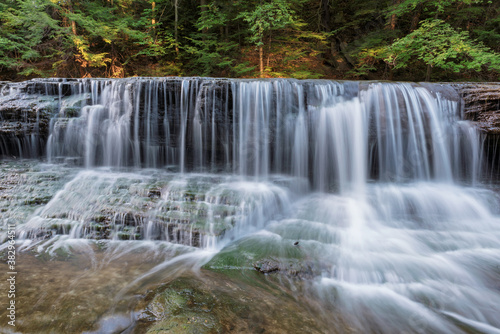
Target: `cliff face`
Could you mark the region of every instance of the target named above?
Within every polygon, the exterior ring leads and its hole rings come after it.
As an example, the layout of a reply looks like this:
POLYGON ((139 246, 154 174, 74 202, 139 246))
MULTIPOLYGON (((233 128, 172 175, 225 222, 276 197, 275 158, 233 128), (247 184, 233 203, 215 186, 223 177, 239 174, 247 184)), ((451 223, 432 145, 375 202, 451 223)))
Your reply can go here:
POLYGON ((485 176, 491 180, 496 180, 500 179, 500 97, 500 83, 461 83, 452 85, 461 96, 463 103, 463 111, 464 119, 470 120, 475 122, 484 135, 483 147, 483 151, 485 162, 484 170, 485 176))
POLYGON ((489 135, 496 135, 500 134, 500 83, 462 83, 458 84, 452 84, 452 85, 460 95, 463 101, 463 105, 464 117, 465 119, 477 122, 482 131, 489 135))
POLYGON ((29 84, 23 83, 10 84, 6 82, 0 82, 0 156, 32 158, 43 155, 45 143, 49 132, 49 126, 50 120, 57 108, 57 96, 51 95, 40 95, 29 92, 29 84))

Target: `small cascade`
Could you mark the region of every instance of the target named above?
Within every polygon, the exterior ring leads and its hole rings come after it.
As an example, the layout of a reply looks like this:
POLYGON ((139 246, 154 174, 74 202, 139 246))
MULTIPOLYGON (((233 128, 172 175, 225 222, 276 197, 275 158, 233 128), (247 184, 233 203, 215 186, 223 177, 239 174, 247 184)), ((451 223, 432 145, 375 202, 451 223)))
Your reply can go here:
MULTIPOLYGON (((64 236, 70 239, 105 240, 160 240, 194 247, 209 248, 221 247, 225 242, 265 227, 267 219, 283 212, 290 207, 290 196, 286 188, 265 182, 255 183, 242 181, 229 176, 220 176, 197 174, 181 176, 176 174, 157 171, 153 173, 118 173, 105 170, 84 170, 79 173, 59 191, 19 229, 19 239, 41 242, 54 237, 64 236)), ((274 180, 285 185, 293 180, 274 180)))

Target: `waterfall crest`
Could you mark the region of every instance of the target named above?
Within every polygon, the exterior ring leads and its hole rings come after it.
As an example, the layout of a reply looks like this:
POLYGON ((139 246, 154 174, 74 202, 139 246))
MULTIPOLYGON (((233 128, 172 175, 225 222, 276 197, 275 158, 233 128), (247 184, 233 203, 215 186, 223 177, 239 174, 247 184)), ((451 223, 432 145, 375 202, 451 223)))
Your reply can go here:
MULTIPOLYGON (((411 180, 439 180, 451 182, 458 179, 475 182, 481 170, 480 136, 475 128, 462 120, 457 95, 450 97, 449 89, 440 85, 397 83, 277 80, 237 80, 186 78, 132 78, 112 80, 99 79, 55 80, 36 80, 24 87, 25 94, 36 93, 53 98, 54 107, 46 133, 46 157, 49 162, 73 160, 88 168, 102 166, 146 168, 171 167, 183 172, 198 171, 223 172, 265 179, 271 174, 284 174, 309 179, 314 189, 325 191, 361 187, 368 180, 401 182, 411 180)), ((17 154, 34 158, 42 154, 34 140, 41 134, 20 137, 15 145, 2 136, 1 155, 17 154)), ((16 94, 16 89, 11 88, 3 99, 16 94)))

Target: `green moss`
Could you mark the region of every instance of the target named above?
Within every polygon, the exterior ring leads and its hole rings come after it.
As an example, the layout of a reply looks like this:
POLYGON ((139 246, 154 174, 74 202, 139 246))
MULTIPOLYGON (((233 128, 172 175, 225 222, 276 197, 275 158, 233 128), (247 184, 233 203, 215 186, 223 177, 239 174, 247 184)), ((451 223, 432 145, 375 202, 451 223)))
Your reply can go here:
POLYGON ((270 259, 284 263, 294 261, 303 260, 304 256, 300 248, 294 246, 292 243, 279 240, 274 241, 270 241, 266 238, 262 236, 254 236, 252 237, 243 239, 226 248, 220 252, 209 262, 204 267, 208 269, 231 268, 253 268, 258 261, 270 259))
POLYGON ((66 108, 65 108, 64 112, 66 117, 72 118, 77 117, 79 116, 80 112, 80 108, 70 107, 66 108))
POLYGON ((147 307, 143 315, 149 319, 157 321, 146 333, 162 333, 167 330, 170 333, 221 333, 222 327, 218 320, 214 315, 210 313, 218 303, 217 299, 211 295, 192 287, 189 281, 179 279, 169 286, 159 289, 164 291, 156 294, 147 307))
POLYGON ((319 333, 317 317, 311 317, 310 313, 288 293, 286 289, 264 279, 255 272, 249 272, 247 276, 234 279, 220 273, 205 272, 203 279, 187 276, 179 277, 149 293, 138 307, 143 311, 136 328, 136 332, 159 333, 275 333, 319 333))

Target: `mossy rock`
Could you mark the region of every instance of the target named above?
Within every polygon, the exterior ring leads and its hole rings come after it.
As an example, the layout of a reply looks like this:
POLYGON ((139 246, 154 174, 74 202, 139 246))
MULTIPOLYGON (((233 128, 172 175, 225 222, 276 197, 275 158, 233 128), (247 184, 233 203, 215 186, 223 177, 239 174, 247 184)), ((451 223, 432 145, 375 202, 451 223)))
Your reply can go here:
POLYGON ((221 333, 223 329, 222 325, 215 315, 210 313, 214 307, 220 307, 219 302, 216 297, 205 291, 196 288, 191 284, 189 280, 181 279, 177 279, 173 283, 162 286, 150 295, 149 298, 153 296, 146 308, 143 312, 141 317, 143 322, 155 322, 147 331, 147 333, 221 333))
POLYGON ((72 107, 68 107, 64 109, 64 113, 66 117, 71 118, 79 117, 80 111, 82 109, 78 108, 72 107))
POLYGON ((147 333, 160 333, 164 331, 168 331, 168 333, 218 333, 222 331, 222 327, 217 318, 213 315, 209 313, 217 302, 215 298, 196 289, 183 288, 178 285, 174 285, 156 296, 145 311, 160 321, 151 327, 147 333))
POLYGON ((204 271, 202 277, 186 276, 179 277, 149 292, 137 307, 142 311, 135 329, 136 333, 160 334, 159 333, 288 333, 322 333, 320 322, 310 310, 281 288, 255 276, 245 282, 241 280, 235 280, 219 273, 204 271), (257 280, 260 284, 252 284, 257 280))

